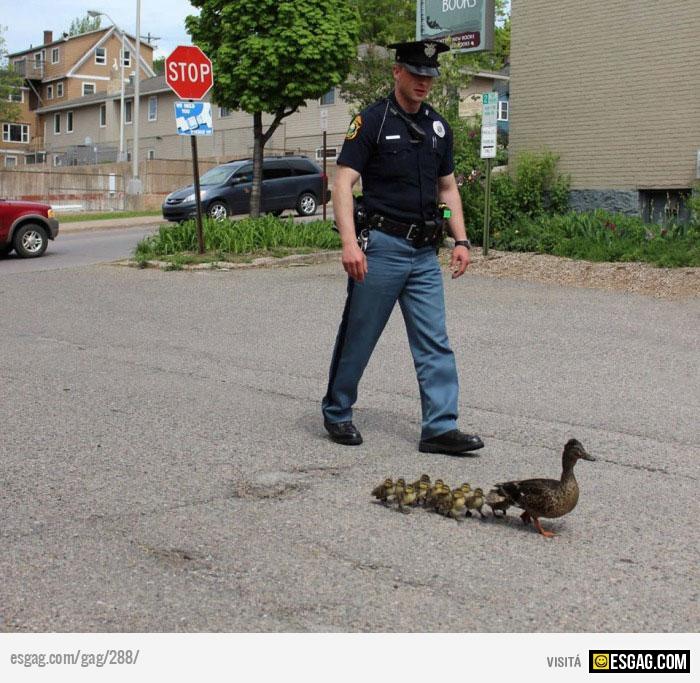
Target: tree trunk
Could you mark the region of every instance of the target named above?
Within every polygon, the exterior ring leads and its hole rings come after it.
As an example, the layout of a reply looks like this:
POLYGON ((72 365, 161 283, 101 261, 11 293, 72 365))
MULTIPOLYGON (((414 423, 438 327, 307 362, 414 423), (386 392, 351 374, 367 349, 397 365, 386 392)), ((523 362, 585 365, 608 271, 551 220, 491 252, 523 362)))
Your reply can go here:
POLYGON ((251 190, 249 215, 253 218, 260 217, 261 207, 262 171, 264 146, 265 142, 262 125, 262 112, 256 112, 253 115, 254 133, 253 172, 253 180, 251 190))

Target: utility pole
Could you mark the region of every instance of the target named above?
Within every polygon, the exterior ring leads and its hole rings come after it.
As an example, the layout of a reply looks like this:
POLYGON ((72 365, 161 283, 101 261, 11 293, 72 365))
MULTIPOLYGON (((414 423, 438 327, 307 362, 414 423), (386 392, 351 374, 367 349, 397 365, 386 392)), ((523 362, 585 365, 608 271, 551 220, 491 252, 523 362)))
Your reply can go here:
POLYGON ((141 40, 140 35, 140 0, 136 1, 136 28, 135 32, 136 42, 136 73, 134 95, 134 136, 132 152, 132 176, 127 189, 127 193, 133 195, 140 195, 142 191, 142 185, 139 175, 139 129, 140 107, 140 44, 141 40))

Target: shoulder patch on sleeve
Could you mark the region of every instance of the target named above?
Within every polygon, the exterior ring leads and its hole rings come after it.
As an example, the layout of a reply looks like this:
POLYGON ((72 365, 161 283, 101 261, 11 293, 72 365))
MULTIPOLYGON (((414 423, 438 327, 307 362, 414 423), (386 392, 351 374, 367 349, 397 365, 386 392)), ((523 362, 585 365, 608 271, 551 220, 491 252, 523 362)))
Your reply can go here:
POLYGON ((359 133, 361 127, 363 122, 362 116, 358 114, 352 120, 346 134, 346 140, 352 140, 356 138, 359 133))

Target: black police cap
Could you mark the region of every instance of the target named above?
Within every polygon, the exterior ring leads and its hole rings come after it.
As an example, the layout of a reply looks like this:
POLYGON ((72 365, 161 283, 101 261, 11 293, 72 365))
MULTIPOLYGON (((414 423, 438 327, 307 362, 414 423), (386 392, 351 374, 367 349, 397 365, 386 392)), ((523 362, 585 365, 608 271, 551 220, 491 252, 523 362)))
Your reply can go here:
POLYGON ((389 48, 396 50, 396 62, 401 64, 408 70, 417 75, 435 77, 439 76, 439 70, 438 55, 450 49, 448 45, 438 41, 426 40, 424 41, 418 41, 395 43, 388 45, 389 48))

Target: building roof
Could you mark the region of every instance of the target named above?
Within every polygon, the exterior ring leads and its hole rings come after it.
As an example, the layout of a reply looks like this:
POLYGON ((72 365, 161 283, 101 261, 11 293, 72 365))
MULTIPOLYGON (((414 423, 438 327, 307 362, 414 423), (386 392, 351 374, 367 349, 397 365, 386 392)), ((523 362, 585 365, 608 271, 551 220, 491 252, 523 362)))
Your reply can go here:
MULTIPOLYGON (((36 113, 43 114, 77 108, 120 99, 121 95, 121 89, 117 92, 113 93, 101 92, 72 99, 65 102, 54 104, 36 109, 36 113)), ((164 74, 151 78, 145 79, 140 82, 140 96, 149 95, 161 92, 173 92, 166 83, 164 74)), ((125 85, 124 93, 125 97, 133 97, 135 88, 133 82, 125 85)))
MULTIPOLYGON (((42 44, 35 46, 16 52, 7 54, 7 58, 10 59, 45 49, 49 47, 67 42, 74 39, 81 38, 85 36, 109 31, 115 27, 110 25, 106 27, 71 36, 65 33, 59 38, 49 43, 42 44)), ((153 49, 153 45, 146 40, 142 38, 140 44, 153 49)), ((131 41, 135 40, 135 36, 126 31, 124 33, 131 41)))

